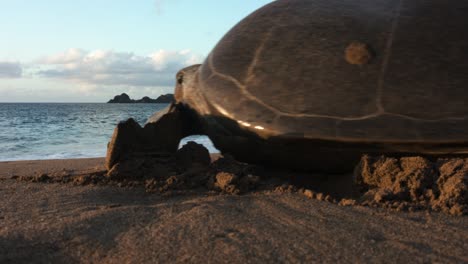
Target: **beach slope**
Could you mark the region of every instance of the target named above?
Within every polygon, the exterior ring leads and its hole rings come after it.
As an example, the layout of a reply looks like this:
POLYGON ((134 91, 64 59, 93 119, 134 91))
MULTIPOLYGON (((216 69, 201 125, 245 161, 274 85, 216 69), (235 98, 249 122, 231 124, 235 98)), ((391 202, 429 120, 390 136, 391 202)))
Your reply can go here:
POLYGON ((38 183, 18 181, 17 177, 46 173, 52 177, 73 173, 77 174, 103 170, 104 159, 67 160, 0 162, 0 263, 45 263, 49 262, 86 263, 123 263, 188 262, 241 263, 276 262, 341 263, 353 262, 418 263, 427 262, 460 263, 468 262, 468 218, 464 216, 450 216, 442 213, 416 212, 399 212, 360 206, 339 206, 332 203, 310 199, 299 193, 250 192, 243 195, 224 195, 201 192, 190 192, 174 195, 146 193, 144 188, 123 188, 116 186, 80 186, 58 183, 38 183))

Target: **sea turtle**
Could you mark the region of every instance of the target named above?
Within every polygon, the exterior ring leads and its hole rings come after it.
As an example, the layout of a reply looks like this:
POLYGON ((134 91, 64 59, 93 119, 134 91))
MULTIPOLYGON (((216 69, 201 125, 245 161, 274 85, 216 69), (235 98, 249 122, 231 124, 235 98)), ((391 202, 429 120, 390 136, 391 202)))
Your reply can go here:
MULTIPOLYGON (((421 155, 460 155, 468 153, 468 16, 468 1, 436 0, 417 1, 413 0, 277 0, 259 9, 241 21, 224 36, 201 65, 196 65, 183 69, 176 74, 175 102, 168 108, 152 117, 146 127, 159 130, 160 140, 151 148, 175 151, 180 138, 192 134, 207 134, 218 149, 242 161, 286 166, 294 168, 331 171, 343 171, 353 168, 362 154, 421 155)), ((152 144, 140 143, 146 147, 152 144)))

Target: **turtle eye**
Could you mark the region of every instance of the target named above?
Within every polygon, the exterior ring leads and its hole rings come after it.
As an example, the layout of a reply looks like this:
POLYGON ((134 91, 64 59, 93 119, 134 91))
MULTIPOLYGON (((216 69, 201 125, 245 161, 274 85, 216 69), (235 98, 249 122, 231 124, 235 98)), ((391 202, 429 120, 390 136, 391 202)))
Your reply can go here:
POLYGON ((180 86, 183 82, 183 74, 181 74, 177 76, 177 82, 180 86))

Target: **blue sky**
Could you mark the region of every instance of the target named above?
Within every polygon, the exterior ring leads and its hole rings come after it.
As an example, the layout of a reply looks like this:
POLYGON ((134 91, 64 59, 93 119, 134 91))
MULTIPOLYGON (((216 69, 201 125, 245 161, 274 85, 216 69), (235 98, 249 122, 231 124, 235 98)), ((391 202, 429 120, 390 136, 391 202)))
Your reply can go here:
POLYGON ((268 0, 143 0, 136 1, 125 0, 50 0, 46 1, 22 0, 0 0, 0 98, 0 102, 102 102, 119 93, 126 92, 136 99, 145 95, 155 97, 163 93, 172 92, 173 77, 177 69, 195 63, 200 63, 222 36, 241 19, 258 8, 272 1, 268 0))

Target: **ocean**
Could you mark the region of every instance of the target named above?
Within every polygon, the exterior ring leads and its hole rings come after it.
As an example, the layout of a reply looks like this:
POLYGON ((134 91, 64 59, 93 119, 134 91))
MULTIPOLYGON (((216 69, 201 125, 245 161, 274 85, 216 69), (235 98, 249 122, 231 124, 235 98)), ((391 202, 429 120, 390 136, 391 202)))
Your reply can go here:
MULTIPOLYGON (((116 104, 94 103, 0 103, 0 161, 29 160, 56 159, 105 157, 107 145, 115 127, 118 123, 131 117, 143 126, 148 118, 155 112, 164 108, 167 104, 116 104)), ((204 136, 191 136, 182 140, 181 145, 191 140, 203 144, 211 152, 218 152, 209 139, 204 136)))

